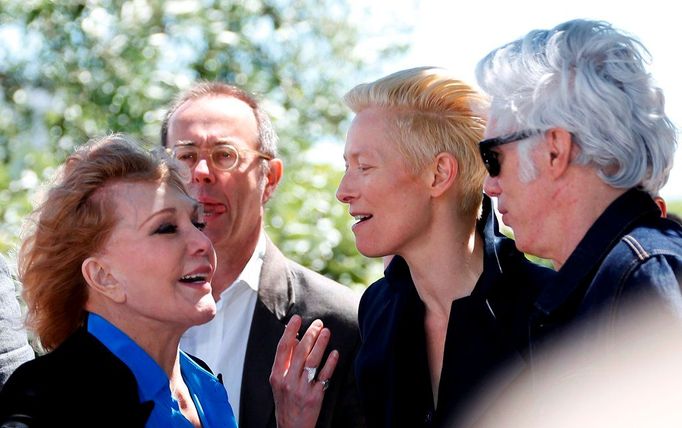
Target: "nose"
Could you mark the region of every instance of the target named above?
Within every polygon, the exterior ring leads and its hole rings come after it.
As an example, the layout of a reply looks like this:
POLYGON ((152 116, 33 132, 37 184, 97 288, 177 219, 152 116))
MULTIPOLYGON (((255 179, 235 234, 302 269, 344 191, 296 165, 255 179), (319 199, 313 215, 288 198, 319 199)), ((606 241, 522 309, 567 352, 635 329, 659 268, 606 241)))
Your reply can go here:
POLYGON ((346 172, 343 176, 340 182, 336 193, 336 197, 340 202, 345 203, 350 203, 355 196, 354 192, 352 191, 352 187, 350 182, 351 180, 346 172))
POLYGON ((491 197, 498 197, 501 193, 501 189, 499 185, 499 181, 498 177, 492 177, 488 175, 485 179, 483 189, 486 194, 491 197))
POLYGON ((209 255, 213 253, 213 247, 212 243, 208 237, 202 231, 195 227, 192 226, 189 240, 191 253, 195 255, 209 255))
POLYGON ((192 171, 192 178, 195 183, 212 183, 215 181, 215 177, 207 159, 200 158, 197 163, 194 167, 192 171))

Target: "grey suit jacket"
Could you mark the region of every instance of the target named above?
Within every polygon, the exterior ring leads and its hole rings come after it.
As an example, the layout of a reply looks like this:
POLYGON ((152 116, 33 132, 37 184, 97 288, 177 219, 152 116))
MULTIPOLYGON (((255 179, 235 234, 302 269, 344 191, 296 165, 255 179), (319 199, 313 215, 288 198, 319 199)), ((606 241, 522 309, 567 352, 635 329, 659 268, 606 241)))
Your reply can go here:
POLYGON ((302 334, 314 320, 319 318, 331 331, 331 340, 326 354, 336 348, 340 354, 340 359, 325 395, 323 405, 317 427, 338 427, 351 428, 364 426, 364 420, 358 400, 353 371, 353 363, 360 341, 357 323, 357 310, 359 297, 349 289, 286 258, 268 237, 261 273, 258 296, 248 340, 242 380, 240 415, 240 428, 276 428, 273 394, 268 381, 278 342, 290 317, 296 313, 303 318, 302 334))
POLYGON ((16 295, 15 287, 11 277, 10 272, 4 258, 0 254, 0 391, 6 381, 16 368, 24 362, 34 358, 34 352, 28 343, 26 333, 22 324, 20 308, 16 295))

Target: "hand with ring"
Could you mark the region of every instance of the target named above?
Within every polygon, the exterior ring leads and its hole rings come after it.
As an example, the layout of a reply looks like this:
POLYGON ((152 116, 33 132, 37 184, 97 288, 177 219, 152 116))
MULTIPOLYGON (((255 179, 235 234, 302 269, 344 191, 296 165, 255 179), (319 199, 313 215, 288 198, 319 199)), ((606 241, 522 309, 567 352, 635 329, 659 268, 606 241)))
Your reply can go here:
POLYGON ((302 323, 301 316, 294 315, 287 325, 278 345, 270 377, 270 381, 275 401, 277 424, 277 428, 314 428, 321 409, 323 398, 339 359, 338 351, 334 350, 329 355, 323 366, 321 366, 323 355, 329 343, 331 332, 323 326, 322 320, 314 320, 299 342, 297 335, 302 323))

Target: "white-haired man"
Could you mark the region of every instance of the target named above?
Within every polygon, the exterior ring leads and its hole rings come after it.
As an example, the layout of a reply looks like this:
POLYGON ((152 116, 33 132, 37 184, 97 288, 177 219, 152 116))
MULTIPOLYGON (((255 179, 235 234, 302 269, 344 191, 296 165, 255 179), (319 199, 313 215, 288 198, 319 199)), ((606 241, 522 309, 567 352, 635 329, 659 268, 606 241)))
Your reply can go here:
POLYGON ((496 197, 503 221, 513 229, 518 250, 552 260, 557 271, 556 281, 544 290, 536 301, 529 328, 531 355, 562 332, 579 330, 581 336, 605 344, 619 322, 629 316, 632 302, 679 319, 682 315, 682 228, 673 222, 662 218, 659 208, 652 198, 667 181, 677 143, 675 128, 665 114, 663 96, 644 67, 646 51, 637 40, 600 21, 573 20, 549 30, 535 30, 520 39, 492 51, 477 66, 477 77, 482 89, 491 96, 491 108, 485 140, 480 143, 480 153, 489 173, 483 188, 488 195, 496 197))

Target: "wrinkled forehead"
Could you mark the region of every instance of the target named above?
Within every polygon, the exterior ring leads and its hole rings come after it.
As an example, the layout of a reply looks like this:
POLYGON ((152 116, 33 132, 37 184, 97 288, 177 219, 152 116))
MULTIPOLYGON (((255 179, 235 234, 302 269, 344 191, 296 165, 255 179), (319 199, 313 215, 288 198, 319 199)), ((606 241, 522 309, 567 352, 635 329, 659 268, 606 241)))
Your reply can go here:
POLYGON ((259 138, 258 131, 258 123, 253 109, 243 101, 236 98, 225 96, 205 96, 199 98, 186 101, 170 116, 168 131, 168 144, 170 148, 179 141, 191 141, 200 146, 207 144, 213 144, 220 139, 231 139, 233 144, 248 147, 256 146, 259 138))
POLYGON ((197 203, 181 189, 170 183, 161 180, 157 181, 115 181, 102 188, 102 196, 108 198, 116 212, 120 222, 133 227, 139 226, 150 216, 159 211, 170 208, 194 210, 197 203))

